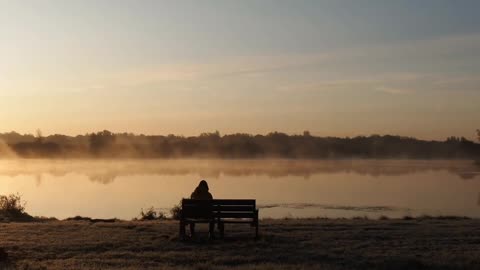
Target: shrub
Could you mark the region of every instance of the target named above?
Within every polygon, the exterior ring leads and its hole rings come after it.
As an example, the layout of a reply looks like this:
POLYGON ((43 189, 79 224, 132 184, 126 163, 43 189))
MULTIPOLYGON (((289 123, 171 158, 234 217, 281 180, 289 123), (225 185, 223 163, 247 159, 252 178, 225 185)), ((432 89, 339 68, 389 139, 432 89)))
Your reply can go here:
POLYGON ((166 219, 166 215, 163 212, 159 211, 155 211, 154 207, 150 207, 147 211, 143 212, 145 211, 142 209, 140 215, 140 219, 138 220, 151 220, 162 219, 166 219))
POLYGON ((182 210, 181 205, 181 201, 180 203, 174 206, 170 209, 171 218, 175 220, 179 220, 181 216, 181 212, 182 210))
POLYGON ((21 202, 21 196, 18 194, 12 194, 8 195, 0 195, 0 211, 8 213, 24 213, 25 209, 25 202, 21 202))
POLYGON ((4 220, 11 221, 31 221, 35 219, 25 212, 25 207, 26 203, 22 201, 20 194, 11 194, 9 195, 0 195, 0 215, 4 220))

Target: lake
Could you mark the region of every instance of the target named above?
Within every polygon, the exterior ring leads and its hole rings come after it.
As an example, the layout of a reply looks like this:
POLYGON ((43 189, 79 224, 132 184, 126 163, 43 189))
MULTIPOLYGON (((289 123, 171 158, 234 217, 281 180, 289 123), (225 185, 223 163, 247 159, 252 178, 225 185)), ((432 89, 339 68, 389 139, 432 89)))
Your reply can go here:
POLYGON ((214 198, 256 198, 261 217, 283 218, 288 217, 346 217, 365 216, 376 218, 383 215, 393 217, 428 215, 452 215, 480 217, 480 168, 471 161, 370 160, 329 160, 325 161, 301 160, 34 160, 16 159, 12 160, 0 160, 0 194, 19 193, 26 202, 26 210, 30 215, 63 218, 79 215, 97 218, 110 218, 131 219, 138 216, 141 209, 153 207, 166 213, 184 197, 188 197, 201 179, 207 179, 214 198))

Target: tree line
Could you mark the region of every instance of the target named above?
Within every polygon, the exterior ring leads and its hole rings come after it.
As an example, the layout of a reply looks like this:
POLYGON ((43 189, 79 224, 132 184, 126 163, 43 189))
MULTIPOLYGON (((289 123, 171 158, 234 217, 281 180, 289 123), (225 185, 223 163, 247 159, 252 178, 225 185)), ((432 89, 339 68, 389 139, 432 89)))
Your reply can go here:
MULTIPOLYGON (((176 158, 278 158, 329 159, 352 158, 402 158, 425 159, 478 159, 480 155, 480 144, 474 142, 462 137, 450 137, 443 141, 429 141, 408 137, 388 135, 376 135, 339 138, 340 137, 323 137, 313 136, 307 131, 298 135, 290 135, 279 132, 274 132, 264 135, 254 135, 241 133, 221 135, 218 131, 211 133, 203 133, 198 136, 158 135, 138 135, 130 133, 115 133, 105 130, 96 133, 74 136, 70 136, 57 134, 43 137, 40 131, 35 135, 27 134, 23 135, 15 132, 0 133, 0 140, 5 147, 16 156, 26 158, 176 158)), ((5 148, 0 154, 5 153, 5 148)))

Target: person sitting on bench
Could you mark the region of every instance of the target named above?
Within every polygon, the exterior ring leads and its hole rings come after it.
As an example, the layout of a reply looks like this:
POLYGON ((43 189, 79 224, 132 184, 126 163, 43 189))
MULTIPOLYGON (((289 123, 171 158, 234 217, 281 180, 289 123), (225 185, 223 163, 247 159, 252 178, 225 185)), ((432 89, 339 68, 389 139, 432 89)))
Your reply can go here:
POLYGON ((211 193, 209 192, 209 188, 208 184, 205 180, 201 180, 199 184, 191 195, 191 199, 205 200, 209 200, 213 199, 213 197, 211 193))
MULTIPOLYGON (((213 198, 212 194, 209 192, 209 188, 208 184, 205 180, 201 180, 199 184, 195 189, 193 192, 190 197, 191 199, 202 200, 212 200, 213 198)), ((192 237, 194 236, 195 230, 195 223, 190 223, 190 232, 192 237)), ((214 223, 210 223, 209 226, 209 230, 210 236, 213 236, 214 230, 214 223)))

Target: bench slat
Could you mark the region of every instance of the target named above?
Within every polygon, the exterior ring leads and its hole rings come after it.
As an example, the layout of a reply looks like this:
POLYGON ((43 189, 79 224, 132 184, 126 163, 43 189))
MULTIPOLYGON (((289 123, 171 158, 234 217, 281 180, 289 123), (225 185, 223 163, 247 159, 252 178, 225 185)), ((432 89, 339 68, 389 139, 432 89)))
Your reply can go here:
POLYGON ((251 224, 255 222, 253 220, 245 219, 223 219, 221 222, 225 224, 251 224))
POLYGON ((256 201, 252 199, 215 199, 213 200, 212 200, 214 205, 255 205, 256 203, 256 201))
POLYGON ((214 205, 212 208, 213 211, 234 211, 248 211, 252 212, 255 211, 255 207, 253 205, 249 206, 232 206, 218 205, 214 205))
POLYGON ((255 200, 253 199, 219 199, 205 200, 187 199, 183 199, 181 204, 196 204, 206 202, 208 202, 214 205, 255 205, 255 200))
POLYGON ((256 215, 252 212, 222 212, 218 213, 214 213, 214 217, 219 218, 254 218, 255 216, 256 215))
POLYGON ((249 206, 253 207, 257 205, 256 204, 255 200, 245 199, 246 200, 226 199, 221 199, 205 200, 183 199, 182 202, 182 206, 198 206, 200 205, 204 206, 208 205, 219 206, 249 206))

